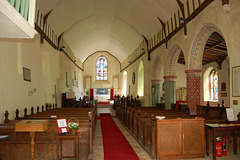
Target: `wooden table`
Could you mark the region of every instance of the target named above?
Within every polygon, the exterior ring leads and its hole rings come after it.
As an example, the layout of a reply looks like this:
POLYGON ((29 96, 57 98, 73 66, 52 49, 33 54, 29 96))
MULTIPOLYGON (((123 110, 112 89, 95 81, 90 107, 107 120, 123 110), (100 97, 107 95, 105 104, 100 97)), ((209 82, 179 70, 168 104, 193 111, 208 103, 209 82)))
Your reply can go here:
POLYGON ((216 160, 216 138, 220 136, 221 137, 226 136, 226 131, 227 131, 233 134, 234 148, 234 154, 237 154, 237 130, 240 130, 240 124, 205 124, 206 142, 206 152, 208 157, 209 155, 209 146, 210 136, 212 133, 212 141, 213 141, 212 145, 213 155, 213 159, 216 160))

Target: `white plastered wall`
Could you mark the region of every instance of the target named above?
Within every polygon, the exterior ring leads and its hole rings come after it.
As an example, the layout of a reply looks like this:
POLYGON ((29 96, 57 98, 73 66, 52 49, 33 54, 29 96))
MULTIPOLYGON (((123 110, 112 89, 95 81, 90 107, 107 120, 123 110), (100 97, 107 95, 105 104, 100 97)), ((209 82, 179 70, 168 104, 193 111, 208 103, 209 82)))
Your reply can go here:
POLYGON ((28 109, 28 114, 30 113, 30 109, 33 105, 36 109, 36 107, 45 103, 44 90, 41 55, 39 40, 39 36, 37 34, 34 39, 24 39, 26 40, 18 39, 19 40, 11 39, 0 39, 0 71, 1 75, 0 82, 0 114, 1 112, 0 120, 3 124, 5 110, 8 110, 9 114, 9 119, 13 120, 15 117, 15 112, 18 108, 20 112, 20 116, 24 115, 23 111, 25 107, 28 109), (23 80, 23 66, 31 70, 31 82, 23 80))
MULTIPOLYGON (((103 51, 100 52, 97 52, 93 54, 86 59, 84 63, 84 72, 83 76, 85 77, 84 80, 85 81, 87 80, 87 78, 91 77, 91 82, 90 87, 94 89, 101 88, 106 88, 110 89, 115 87, 113 85, 119 86, 119 84, 114 84, 114 79, 118 78, 116 77, 121 77, 120 72, 120 64, 118 60, 113 56, 110 53, 103 51), (96 61, 99 56, 101 56, 101 55, 105 56, 107 58, 108 62, 108 80, 104 81, 97 81, 96 78, 96 61)), ((120 81, 117 82, 120 83, 120 81)), ((83 87, 86 88, 86 86, 83 87)), ((85 83, 87 82, 83 82, 85 83)))
MULTIPOLYGON (((222 0, 215 0, 206 8, 197 17, 187 24, 187 35, 184 35, 183 29, 181 30, 168 41, 168 49, 165 44, 164 44, 155 50, 151 53, 151 60, 149 61, 147 60, 147 56, 146 54, 140 58, 134 63, 125 70, 128 72, 128 84, 131 84, 131 74, 134 70, 136 73, 138 65, 142 59, 144 66, 152 66, 154 62, 155 55, 159 55, 162 60, 164 68, 166 67, 165 65, 167 54, 169 53, 170 47, 176 44, 180 46, 184 54, 185 60, 186 61, 185 70, 182 66, 183 72, 179 67, 176 72, 181 72, 180 77, 186 77, 186 75, 182 74, 186 70, 190 68, 187 68, 189 61, 191 48, 194 47, 192 43, 196 37, 197 34, 204 25, 208 24, 212 24, 216 26, 218 30, 220 30, 224 39, 225 39, 227 45, 228 55, 230 58, 230 81, 229 79, 230 84, 229 89, 230 89, 226 94, 231 96, 226 101, 226 105, 229 100, 229 106, 233 108, 236 115, 240 110, 239 104, 240 97, 232 97, 232 77, 231 68, 235 66, 240 66, 239 58, 240 59, 239 49, 240 51, 240 27, 239 29, 240 22, 239 18, 240 12, 239 8, 240 4, 240 1, 236 0, 229 1, 230 3, 230 9, 228 12, 222 5, 222 0), (238 100, 238 105, 233 105, 233 100, 238 100)), ((145 68, 145 77, 150 77, 152 69, 145 68)), ((181 82, 177 81, 178 86, 185 86, 187 82, 181 82)), ((145 81, 145 86, 150 86, 150 82, 145 81)), ((150 99, 149 95, 145 94, 144 99, 150 99)), ((134 92, 136 90, 136 86, 131 86, 131 88, 134 92)), ((146 92, 151 88, 149 87, 144 91, 146 92)), ((150 103, 144 103, 144 105, 150 105, 150 103)), ((192 68, 195 69, 200 69, 198 68, 192 68)))

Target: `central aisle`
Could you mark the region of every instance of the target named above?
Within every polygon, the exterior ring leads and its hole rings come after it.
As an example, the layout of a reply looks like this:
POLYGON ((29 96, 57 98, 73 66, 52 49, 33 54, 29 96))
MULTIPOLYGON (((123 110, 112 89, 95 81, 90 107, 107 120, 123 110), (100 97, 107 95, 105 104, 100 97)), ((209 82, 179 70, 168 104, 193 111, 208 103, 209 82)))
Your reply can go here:
POLYGON ((125 137, 120 130, 116 125, 111 116, 102 116, 100 113, 100 120, 102 132, 103 141, 104 151, 104 160, 123 160, 121 159, 128 160, 139 160, 139 159, 135 152, 125 137))
MULTIPOLYGON (((138 143, 129 133, 116 118, 112 118, 112 119, 123 134, 139 158, 141 160, 152 160, 150 156, 147 153, 138 143)), ((100 120, 97 120, 96 130, 94 139, 93 148, 93 160, 104 160, 104 149, 103 144, 102 133, 101 129, 100 120)), ((98 110, 98 115, 101 113, 111 113, 112 116, 115 116, 113 112, 111 112, 111 109, 107 108, 97 108, 98 110)), ((124 160, 126 158, 122 159, 124 160)))

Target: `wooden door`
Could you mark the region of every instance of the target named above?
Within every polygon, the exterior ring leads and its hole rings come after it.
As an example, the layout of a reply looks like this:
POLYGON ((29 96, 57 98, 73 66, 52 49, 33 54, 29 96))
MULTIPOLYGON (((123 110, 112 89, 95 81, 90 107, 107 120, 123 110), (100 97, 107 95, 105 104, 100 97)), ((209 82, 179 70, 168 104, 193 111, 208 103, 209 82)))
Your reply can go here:
POLYGON ((182 131, 181 126, 182 125, 181 120, 158 120, 157 125, 157 142, 156 146, 157 148, 157 159, 161 159, 161 157, 171 156, 176 155, 180 155, 181 153, 181 144, 182 146, 181 139, 181 135, 182 131))
POLYGON ((204 120, 192 120, 188 119, 190 120, 183 120, 183 154, 187 154, 191 153, 196 154, 204 154, 205 152, 205 135, 204 120))

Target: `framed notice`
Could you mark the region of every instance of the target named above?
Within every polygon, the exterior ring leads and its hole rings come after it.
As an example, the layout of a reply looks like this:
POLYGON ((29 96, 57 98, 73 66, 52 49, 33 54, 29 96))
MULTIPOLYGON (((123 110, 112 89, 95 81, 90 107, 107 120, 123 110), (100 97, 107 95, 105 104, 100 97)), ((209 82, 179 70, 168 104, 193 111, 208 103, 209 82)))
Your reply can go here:
POLYGON ((67 120, 65 119, 57 119, 57 122, 59 133, 65 133, 69 132, 69 129, 67 124, 67 120))
POLYGON ((232 96, 235 97, 240 97, 240 66, 234 66, 236 67, 232 67, 232 96))
POLYGON ((233 108, 228 108, 226 109, 227 119, 230 121, 234 121, 235 120, 234 116, 234 112, 233 108))
POLYGON ((221 97, 227 97, 227 93, 221 93, 221 97))
POLYGON ((23 78, 26 82, 27 81, 31 82, 31 70, 27 68, 23 67, 23 78))

